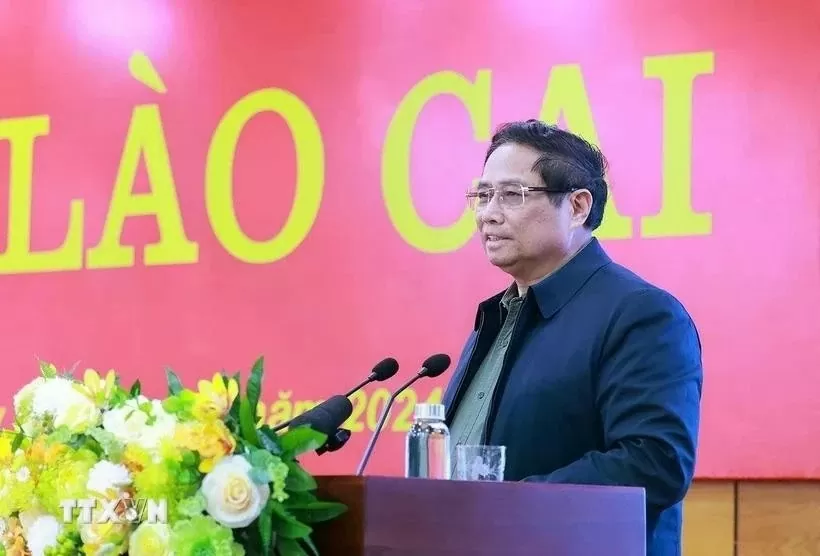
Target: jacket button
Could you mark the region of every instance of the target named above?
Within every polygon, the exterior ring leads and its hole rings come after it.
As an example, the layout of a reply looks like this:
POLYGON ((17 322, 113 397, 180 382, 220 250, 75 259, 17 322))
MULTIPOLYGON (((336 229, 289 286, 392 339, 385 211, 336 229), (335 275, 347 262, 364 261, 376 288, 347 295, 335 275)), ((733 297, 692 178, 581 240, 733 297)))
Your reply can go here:
POLYGON ((478 395, 478 399, 483 399, 485 395, 485 393, 483 392, 479 392, 478 395))

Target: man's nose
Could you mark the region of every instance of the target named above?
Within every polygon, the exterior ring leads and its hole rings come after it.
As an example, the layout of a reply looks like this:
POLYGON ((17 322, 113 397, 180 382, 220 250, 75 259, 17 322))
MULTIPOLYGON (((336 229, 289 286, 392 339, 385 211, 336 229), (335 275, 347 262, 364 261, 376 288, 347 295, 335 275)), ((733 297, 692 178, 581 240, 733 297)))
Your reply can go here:
POLYGON ((493 195, 488 203, 480 209, 479 217, 482 222, 497 223, 503 221, 503 212, 499 204, 498 195, 493 195))

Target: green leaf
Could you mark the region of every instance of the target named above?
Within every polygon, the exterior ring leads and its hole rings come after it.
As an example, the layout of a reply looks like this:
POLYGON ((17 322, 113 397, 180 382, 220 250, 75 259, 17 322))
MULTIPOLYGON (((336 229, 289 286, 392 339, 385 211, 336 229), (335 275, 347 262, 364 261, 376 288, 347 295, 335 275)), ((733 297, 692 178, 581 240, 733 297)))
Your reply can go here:
POLYGON ((228 413, 231 419, 237 422, 239 421, 239 413, 240 403, 242 398, 241 385, 241 374, 237 371, 232 378, 236 383, 240 390, 237 396, 234 400, 228 413))
POLYGON ((277 543, 277 550, 279 555, 284 556, 308 556, 297 540, 294 540, 286 538, 282 538, 277 543))
POLYGON ((306 544, 313 554, 315 556, 320 556, 319 553, 318 549, 313 542, 311 537, 309 536, 302 539, 302 541, 306 544))
POLYGON ((273 511, 270 505, 266 505, 258 517, 257 523, 264 555, 270 554, 274 539, 273 522, 273 511))
POLYGON ((288 492, 288 497, 284 504, 288 510, 292 507, 302 507, 317 501, 317 497, 311 490, 300 490, 298 491, 294 491, 288 492))
POLYGON ((140 395, 141 391, 141 384, 139 380, 136 380, 131 387, 129 391, 129 395, 133 397, 136 397, 140 395))
POLYGON ((280 443, 279 436, 272 428, 267 425, 263 425, 257 429, 262 446, 266 450, 272 454, 278 456, 282 454, 283 450, 280 443))
POLYGON ((254 417, 256 413, 256 408, 260 399, 261 395, 262 380, 264 372, 264 358, 260 357, 253 365, 250 376, 247 383, 245 397, 253 411, 254 417))
POLYGON ((317 449, 323 445, 327 439, 326 435, 314 430, 308 426, 299 426, 289 430, 279 438, 282 449, 287 455, 288 458, 294 458, 306 452, 317 449))
POLYGON ((317 484, 314 478, 297 463, 292 461, 287 461, 286 464, 288 467, 288 475, 286 479, 286 490, 292 493, 295 493, 314 490, 317 488, 317 484))
POLYGON ((161 404, 163 408, 166 412, 172 413, 176 413, 181 412, 185 409, 182 401, 179 397, 175 396, 171 396, 162 400, 161 404))
POLYGON ((241 399, 239 415, 240 425, 240 429, 242 437, 247 443, 255 447, 260 447, 260 442, 255 425, 255 409, 256 405, 250 405, 249 400, 247 399, 241 399))
POLYGON ((298 539, 310 535, 313 531, 311 527, 299 521, 286 510, 282 504, 271 498, 265 508, 269 507, 277 519, 273 519, 273 529, 280 536, 279 543, 284 539, 298 539))
POLYGON ((57 373, 56 368, 52 365, 44 361, 40 361, 39 367, 40 365, 41 375, 45 378, 53 378, 57 377, 57 373))
POLYGON ((121 460, 125 447, 121 442, 117 440, 114 434, 102 428, 96 427, 98 428, 92 428, 87 434, 98 443, 102 451, 113 461, 118 462, 121 460))
POLYGON ((305 505, 292 504, 288 506, 288 510, 299 520, 306 523, 315 523, 332 520, 343 514, 347 511, 347 506, 338 502, 326 501, 316 501, 305 505))
POLYGON ((116 386, 110 399, 110 403, 112 408, 116 408, 120 407, 125 404, 129 397, 127 393, 120 387, 116 386))
POLYGON ((16 452, 20 447, 26 436, 21 432, 17 434, 12 442, 10 449, 12 453, 16 452))
POLYGON ((181 382, 178 377, 175 373, 170 367, 166 367, 165 372, 166 372, 166 376, 169 395, 176 395, 184 389, 181 382))

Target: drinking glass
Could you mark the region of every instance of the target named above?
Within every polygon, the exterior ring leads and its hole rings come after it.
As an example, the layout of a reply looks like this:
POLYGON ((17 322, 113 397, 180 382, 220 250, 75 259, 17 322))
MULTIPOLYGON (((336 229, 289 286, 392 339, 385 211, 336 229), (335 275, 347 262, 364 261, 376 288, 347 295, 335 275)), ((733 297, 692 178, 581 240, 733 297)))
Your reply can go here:
POLYGON ((504 475, 506 446, 472 445, 457 445, 456 453, 455 479, 471 481, 504 481, 504 475))

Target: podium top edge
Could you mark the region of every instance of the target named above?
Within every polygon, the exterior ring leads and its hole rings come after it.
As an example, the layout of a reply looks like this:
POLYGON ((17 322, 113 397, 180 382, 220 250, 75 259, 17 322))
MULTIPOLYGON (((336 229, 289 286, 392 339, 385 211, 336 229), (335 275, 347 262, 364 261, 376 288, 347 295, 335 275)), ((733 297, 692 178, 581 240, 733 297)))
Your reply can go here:
POLYGON ((643 496, 646 490, 642 487, 630 486, 619 486, 589 484, 555 483, 535 481, 464 481, 453 479, 448 480, 421 478, 408 478, 400 476, 380 475, 366 475, 362 476, 350 475, 328 474, 330 475, 314 475, 315 479, 320 482, 371 483, 387 483, 418 482, 427 484, 466 485, 480 485, 489 488, 524 488, 576 491, 601 491, 627 493, 635 494, 640 492, 643 496), (494 487, 489 485, 499 485, 494 487))

